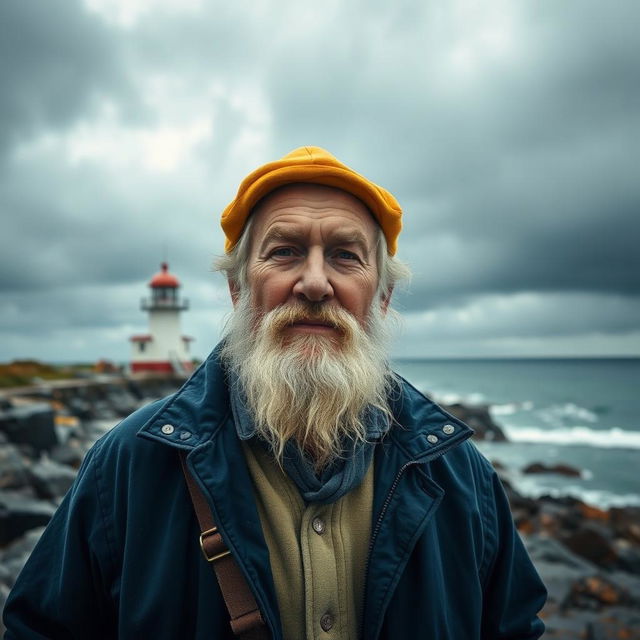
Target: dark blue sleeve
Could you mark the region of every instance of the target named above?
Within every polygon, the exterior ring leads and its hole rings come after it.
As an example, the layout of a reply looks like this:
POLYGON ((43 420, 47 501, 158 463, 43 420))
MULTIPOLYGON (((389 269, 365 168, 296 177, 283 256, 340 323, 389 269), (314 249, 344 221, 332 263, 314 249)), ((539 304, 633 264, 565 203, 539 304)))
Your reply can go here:
POLYGON ((56 512, 24 567, 8 597, 3 615, 6 628, 5 640, 116 637, 114 606, 109 591, 109 569, 111 556, 108 537, 107 516, 100 501, 99 480, 95 460, 99 452, 100 442, 87 455, 74 483, 56 512))
POLYGON ((482 638, 488 640, 537 640, 544 632, 544 624, 537 615, 546 601, 547 591, 531 561, 513 522, 508 501, 500 481, 495 471, 491 470, 491 480, 492 494, 488 500, 486 533, 490 559, 484 586, 483 617, 482 638))

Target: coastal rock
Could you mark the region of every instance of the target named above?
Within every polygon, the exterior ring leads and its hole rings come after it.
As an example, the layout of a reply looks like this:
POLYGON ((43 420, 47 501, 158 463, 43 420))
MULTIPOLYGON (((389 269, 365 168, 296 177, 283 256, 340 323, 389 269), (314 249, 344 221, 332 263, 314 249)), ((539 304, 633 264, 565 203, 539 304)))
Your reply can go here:
POLYGON ((581 477, 581 471, 578 469, 566 464, 546 465, 547 464, 537 462, 528 465, 522 469, 522 473, 527 474, 551 474, 562 475, 568 477, 581 477))
POLYGON ((627 540, 620 538, 615 540, 614 544, 618 559, 618 567, 624 571, 626 571, 636 575, 640 575, 640 550, 637 545, 633 544, 627 540))
POLYGON ((10 442, 18 444, 26 444, 32 447, 37 451, 49 450, 55 446, 58 442, 54 424, 54 412, 47 403, 30 403, 23 405, 11 405, 7 408, 0 409, 0 431, 4 432, 10 442))
POLYGON ((487 406, 472 406, 455 403, 448 405, 443 405, 443 408, 457 418, 469 425, 475 432, 473 437, 477 440, 483 440, 501 442, 508 441, 503 431, 493 420, 490 414, 487 406))
POLYGON ((76 473, 73 469, 48 459, 49 458, 43 458, 29 468, 29 475, 31 483, 35 490, 38 497, 44 499, 52 499, 58 497, 63 496, 71 486, 76 477, 76 473))
POLYGON ((23 493, 15 491, 0 491, 0 547, 13 541, 29 530, 47 524, 55 511, 55 507, 48 502, 33 499, 28 497, 23 493))
POLYGON ((635 606, 640 603, 631 595, 628 589, 602 575, 595 575, 579 579, 575 582, 567 599, 563 604, 564 609, 582 609, 601 610, 605 607, 614 606, 635 606))
POLYGON ((28 465, 17 447, 11 444, 0 444, 0 489, 12 489, 22 487, 28 484, 29 480, 28 469, 28 465))
MULTIPOLYGON (((9 592, 9 586, 5 584, 0 582, 0 611, 3 611, 9 592)), ((0 617, 0 637, 3 637, 6 631, 4 624, 0 617)))
POLYGON ((610 530, 602 526, 592 522, 588 522, 575 531, 562 536, 562 542, 572 551, 578 555, 604 568, 612 568, 618 565, 618 555, 615 548, 610 530))
POLYGON ((0 566, 4 568, 4 573, 0 581, 10 587, 14 584, 18 575, 41 536, 45 527, 38 527, 28 531, 22 536, 7 546, 0 556, 0 566))
POLYGON ((584 637, 588 640, 640 640, 640 613, 631 609, 618 608, 617 610, 608 610, 606 614, 602 615, 596 620, 588 624, 584 637))
POLYGON ((67 466, 77 470, 80 466, 87 449, 82 445, 82 441, 76 437, 71 437, 64 444, 60 444, 50 451, 50 459, 56 462, 67 466))
POLYGON ((579 580, 598 573, 598 569, 595 565, 574 554, 557 540, 543 535, 533 535, 525 538, 525 543, 530 556, 542 578, 549 593, 546 611, 556 610, 569 599, 574 583, 579 580))
POLYGON ((640 545, 640 507, 621 507, 616 508, 611 508, 609 512, 611 524, 618 536, 636 544, 640 545))

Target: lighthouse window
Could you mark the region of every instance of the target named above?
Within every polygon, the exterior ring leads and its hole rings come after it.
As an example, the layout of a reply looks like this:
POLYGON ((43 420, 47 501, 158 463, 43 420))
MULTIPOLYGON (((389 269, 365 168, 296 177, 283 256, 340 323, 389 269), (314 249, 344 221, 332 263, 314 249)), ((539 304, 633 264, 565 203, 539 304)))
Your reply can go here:
POLYGON ((175 288, 171 287, 159 287, 154 290, 154 296, 156 300, 167 301, 175 301, 177 292, 175 288))
POLYGON ((146 343, 144 342, 140 342, 138 343, 139 347, 139 352, 143 352, 145 351, 146 343))

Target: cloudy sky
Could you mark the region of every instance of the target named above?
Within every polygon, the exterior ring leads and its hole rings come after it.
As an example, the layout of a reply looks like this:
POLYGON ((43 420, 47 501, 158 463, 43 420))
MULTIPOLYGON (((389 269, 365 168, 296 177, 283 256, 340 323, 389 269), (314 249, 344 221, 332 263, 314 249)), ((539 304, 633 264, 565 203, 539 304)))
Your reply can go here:
POLYGON ((194 353, 204 357, 218 339, 230 307, 224 281, 209 268, 224 243, 217 221, 244 174, 302 144, 320 145, 395 194, 406 212, 399 254, 415 271, 410 290, 395 297, 406 321, 394 349, 397 356, 457 356, 640 355, 640 49, 637 29, 640 7, 636 1, 472 0, 327 0, 313 3, 297 0, 231 2, 196 0, 3 0, 0 17, 0 361, 28 357, 54 361, 127 360, 130 335, 146 331, 146 316, 138 309, 149 280, 166 255, 192 308, 183 316, 183 332, 195 337, 194 353))

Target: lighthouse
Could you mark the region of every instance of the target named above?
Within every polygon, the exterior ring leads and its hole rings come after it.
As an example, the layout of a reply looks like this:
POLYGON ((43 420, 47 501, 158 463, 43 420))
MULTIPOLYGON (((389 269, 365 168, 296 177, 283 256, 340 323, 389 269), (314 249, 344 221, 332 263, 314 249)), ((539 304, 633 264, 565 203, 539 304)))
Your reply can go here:
POLYGON ((192 368, 189 344, 193 338, 181 335, 180 312, 188 309, 188 301, 179 297, 178 290, 180 286, 178 278, 169 272, 168 264, 164 261, 161 265, 161 271, 155 274, 149 283, 152 297, 141 299, 141 309, 149 313, 149 334, 135 335, 130 338, 132 345, 131 372, 188 373, 192 368))

